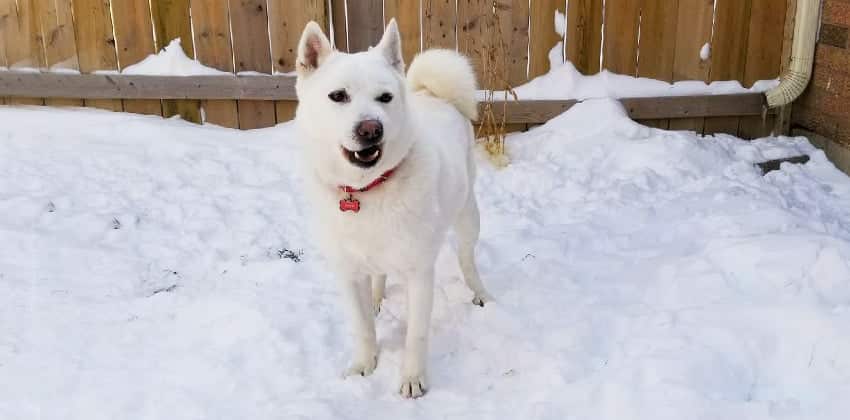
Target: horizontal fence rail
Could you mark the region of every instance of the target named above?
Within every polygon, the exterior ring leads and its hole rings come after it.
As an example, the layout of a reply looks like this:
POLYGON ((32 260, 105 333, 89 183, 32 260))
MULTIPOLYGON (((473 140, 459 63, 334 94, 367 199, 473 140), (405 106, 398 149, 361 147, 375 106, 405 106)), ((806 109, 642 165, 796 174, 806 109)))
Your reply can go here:
MULTIPOLYGON (((79 75, 69 74, 0 72, 0 96, 17 97, 37 96, 48 98, 71 97, 89 99, 170 99, 205 100, 296 101, 294 76, 281 76, 244 75, 236 76, 158 76, 95 74, 79 75)), ((760 93, 661 97, 628 98, 619 99, 632 119, 642 120, 666 118, 730 117, 757 116, 764 114, 764 95, 760 93)), ((523 100, 519 101, 496 101, 489 105, 482 103, 480 107, 490 106, 497 119, 505 118, 507 123, 532 124, 541 124, 562 113, 581 101, 577 100, 523 100)))

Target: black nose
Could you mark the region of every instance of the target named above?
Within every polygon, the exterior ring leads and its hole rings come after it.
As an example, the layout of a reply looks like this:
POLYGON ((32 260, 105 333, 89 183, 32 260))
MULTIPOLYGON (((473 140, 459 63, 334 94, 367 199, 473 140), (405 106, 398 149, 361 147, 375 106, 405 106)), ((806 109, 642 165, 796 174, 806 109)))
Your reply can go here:
POLYGON ((376 143, 381 140, 383 133, 383 127, 381 122, 377 120, 366 120, 361 122, 356 126, 355 133, 358 140, 365 143, 376 143))

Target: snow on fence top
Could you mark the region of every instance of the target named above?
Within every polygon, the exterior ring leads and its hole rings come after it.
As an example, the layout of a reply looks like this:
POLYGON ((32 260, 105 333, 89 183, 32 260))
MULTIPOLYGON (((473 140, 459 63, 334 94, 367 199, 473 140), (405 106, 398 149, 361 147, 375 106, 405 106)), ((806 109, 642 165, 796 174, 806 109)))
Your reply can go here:
MULTIPOLYGON (((222 72, 286 73, 293 70, 297 40, 305 23, 314 19, 327 29, 339 50, 358 51, 377 42, 386 19, 397 18, 402 35, 406 62, 423 48, 441 47, 459 49, 473 58, 483 88, 503 89, 508 86, 518 86, 550 70, 550 58, 569 60, 581 74, 591 75, 605 69, 617 74, 668 81, 691 80, 705 81, 730 80, 749 87, 757 80, 776 78, 790 44, 786 0, 749 2, 717 0, 716 5, 700 0, 662 0, 626 1, 605 7, 604 0, 564 0, 440 1, 419 2, 363 0, 354 7, 345 7, 344 0, 283 2, 262 0, 230 1, 228 7, 192 8, 190 0, 164 1, 131 0, 123 1, 81 0, 62 2, 34 1, 0 3, 1 32, 0 67, 46 69, 86 73, 121 70, 164 47, 171 39, 182 38, 181 47, 187 56, 222 72), (700 49, 710 43, 712 55, 707 59, 700 49), (564 48, 551 50, 561 40, 564 48)), ((249 128, 268 126, 293 117, 294 103, 282 101, 275 103, 246 101, 220 100, 202 104, 208 121, 222 125, 249 128)), ((84 102, 88 106, 169 116, 179 114, 190 120, 200 120, 201 102, 190 100, 151 101, 106 99, 84 102)), ((66 103, 48 98, 47 104, 66 103)), ((40 98, 23 102, 44 103, 40 98)), ((690 124, 701 130, 703 122, 690 124)), ((731 126, 727 121, 713 127, 731 126)))

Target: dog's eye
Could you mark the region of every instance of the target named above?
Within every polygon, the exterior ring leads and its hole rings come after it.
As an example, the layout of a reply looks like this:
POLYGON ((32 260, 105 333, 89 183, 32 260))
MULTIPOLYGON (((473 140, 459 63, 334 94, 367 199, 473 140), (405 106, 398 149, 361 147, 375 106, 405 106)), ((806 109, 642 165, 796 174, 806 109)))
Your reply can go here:
POLYGON ((378 101, 384 103, 388 103, 393 100, 393 96, 391 93, 385 92, 375 99, 378 101))
POLYGON ((344 89, 340 89, 332 92, 328 95, 329 99, 335 102, 340 103, 344 103, 349 102, 350 99, 347 93, 344 89))

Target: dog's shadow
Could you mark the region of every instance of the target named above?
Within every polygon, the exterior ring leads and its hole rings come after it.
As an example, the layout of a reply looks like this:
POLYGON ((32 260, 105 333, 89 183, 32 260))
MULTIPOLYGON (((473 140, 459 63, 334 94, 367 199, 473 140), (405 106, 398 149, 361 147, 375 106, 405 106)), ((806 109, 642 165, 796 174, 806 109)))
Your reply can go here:
POLYGON ((388 284, 385 293, 385 297, 381 306, 381 310, 376 319, 376 325, 378 336, 378 344, 382 353, 393 353, 403 351, 407 326, 406 301, 406 289, 405 285, 399 284, 388 284))

